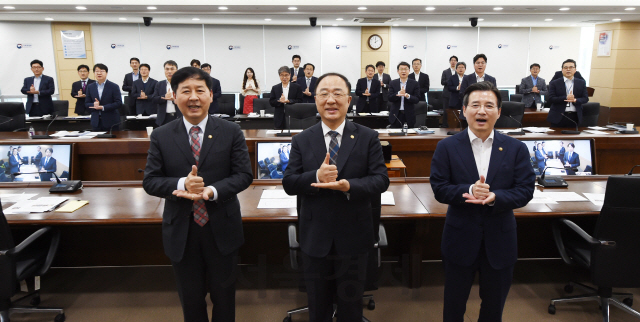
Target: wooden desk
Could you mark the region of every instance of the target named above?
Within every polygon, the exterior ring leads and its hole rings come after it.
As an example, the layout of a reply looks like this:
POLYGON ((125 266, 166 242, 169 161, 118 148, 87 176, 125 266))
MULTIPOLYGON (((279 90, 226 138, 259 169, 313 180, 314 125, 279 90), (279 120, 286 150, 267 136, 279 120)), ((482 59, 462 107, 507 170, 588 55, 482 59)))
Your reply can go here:
POLYGON ((390 178, 393 177, 404 177, 406 172, 406 167, 400 158, 396 155, 392 155, 392 158, 390 162, 385 164, 388 170, 388 175, 390 178))
POLYGON ((546 120, 549 112, 549 108, 545 108, 539 111, 535 108, 525 108, 525 112, 523 118, 522 123, 524 127, 549 127, 550 123, 546 120))

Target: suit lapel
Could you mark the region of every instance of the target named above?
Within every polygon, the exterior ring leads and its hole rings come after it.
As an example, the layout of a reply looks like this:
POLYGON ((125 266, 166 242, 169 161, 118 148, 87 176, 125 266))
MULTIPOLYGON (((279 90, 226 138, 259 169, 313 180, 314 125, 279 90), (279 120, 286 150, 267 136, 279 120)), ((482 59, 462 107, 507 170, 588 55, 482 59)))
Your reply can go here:
POLYGON ((340 146, 338 153, 337 168, 339 174, 346 163, 351 151, 355 145, 357 140, 359 136, 357 132, 357 127, 352 123, 345 119, 345 125, 340 146))
POLYGON ((504 136, 498 132, 499 131, 494 130, 494 142, 493 142, 491 154, 489 166, 487 174, 486 183, 491 184, 493 181, 493 179, 502 165, 502 161, 505 155, 511 151, 507 151, 508 147, 503 147, 504 143, 504 136))
POLYGON ((201 142, 201 149, 200 154, 199 165, 203 165, 204 161, 209 153, 209 151, 217 139, 219 135, 219 131, 216 131, 216 128, 219 126, 214 118, 209 116, 203 138, 203 142, 201 142))
POLYGON ((321 123, 318 123, 309 129, 311 133, 309 143, 312 148, 315 157, 317 162, 318 168, 322 164, 326 156, 327 150, 326 144, 323 133, 321 123))
MULTIPOLYGON (((459 159, 472 176, 474 178, 479 179, 479 175, 476 164, 475 159, 469 138, 468 129, 464 129, 458 136, 459 144, 455 145, 459 155, 459 159)), ((461 169, 452 169, 452 171, 457 171, 461 169)))
POLYGON ((192 165, 196 165, 195 159, 192 152, 190 147, 188 135, 183 121, 175 122, 175 125, 173 138, 178 148, 187 159, 188 162, 192 165))

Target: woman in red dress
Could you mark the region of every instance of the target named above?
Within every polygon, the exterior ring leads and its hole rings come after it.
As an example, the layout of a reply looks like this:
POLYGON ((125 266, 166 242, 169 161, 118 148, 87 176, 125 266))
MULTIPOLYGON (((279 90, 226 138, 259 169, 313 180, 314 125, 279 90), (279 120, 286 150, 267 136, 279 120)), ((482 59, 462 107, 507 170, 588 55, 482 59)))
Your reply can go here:
POLYGON ((243 114, 248 114, 253 112, 253 99, 259 98, 261 91, 253 69, 250 67, 246 69, 243 80, 242 89, 241 93, 244 97, 243 114))

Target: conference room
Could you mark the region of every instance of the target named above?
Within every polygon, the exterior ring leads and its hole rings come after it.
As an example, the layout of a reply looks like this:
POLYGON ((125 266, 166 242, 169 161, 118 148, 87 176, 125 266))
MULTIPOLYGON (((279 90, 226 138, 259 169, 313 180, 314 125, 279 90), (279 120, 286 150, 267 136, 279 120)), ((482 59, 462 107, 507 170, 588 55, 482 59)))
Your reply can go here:
MULTIPOLYGON (((381 196, 381 207, 372 205, 375 246, 367 276, 369 281, 362 301, 365 318, 372 321, 442 321, 445 304, 445 268, 441 249, 449 205, 438 201, 430 179, 439 143, 471 130, 450 98, 465 96, 447 89, 448 79, 456 79, 457 62, 467 65, 458 83, 473 73, 484 80, 494 79, 502 104, 495 135, 519 140, 527 147, 526 159, 537 178, 532 201, 513 209, 517 234, 517 260, 502 317, 510 321, 598 321, 608 314, 613 321, 630 321, 636 318, 624 305, 636 310, 635 252, 635 221, 617 213, 616 202, 633 201, 634 166, 640 165, 638 82, 640 15, 630 0, 607 4, 580 1, 544 1, 534 4, 507 4, 494 1, 415 2, 389 5, 301 1, 273 4, 243 0, 229 3, 188 0, 180 3, 132 1, 109 4, 49 1, 45 4, 3 3, 0 15, 2 57, 0 87, 0 194, 7 225, 0 221, 0 235, 13 237, 11 242, 0 239, 0 252, 13 247, 35 233, 52 238, 54 246, 36 283, 26 277, 28 290, 41 289, 41 305, 65 310, 23 315, 17 306, 34 307, 24 292, 0 292, 4 307, 14 306, 11 317, 17 321, 72 320, 180 320, 184 314, 171 262, 163 250, 164 207, 173 198, 148 195, 143 185, 153 136, 174 119, 182 119, 171 78, 183 68, 195 64, 212 77, 211 120, 229 122, 238 127, 254 182, 236 196, 241 209, 244 242, 237 252, 235 311, 236 321, 311 321, 305 309, 309 301, 301 285, 299 202, 284 192, 282 181, 295 158, 295 136, 323 122, 314 102, 291 102, 296 89, 314 91, 320 76, 332 72, 343 74, 351 85, 347 122, 377 131, 391 184, 381 196), (394 82, 420 85, 421 98, 414 104, 407 95, 395 105, 391 88, 394 82), (570 281, 601 289, 598 302, 566 303, 550 301, 583 294, 585 290, 570 281), (565 239, 578 226, 589 236, 587 248, 575 251, 576 239, 565 239), (373 100, 355 90, 358 84, 380 83, 380 94, 373 100), (405 130, 398 123, 400 102, 416 117, 405 130), (27 212, 20 207, 41 205, 45 202, 59 202, 47 211, 27 212), (358 107, 363 99, 377 110, 362 112, 358 107), (279 99, 270 95, 277 88, 288 88, 279 99), (283 115, 284 129, 275 127, 276 115, 283 115), (398 72, 409 67, 408 81, 398 72), (367 65, 375 67, 373 79, 367 73, 367 65), (290 70, 288 79, 283 79, 282 66, 290 70), (103 93, 113 100, 105 104, 103 93), (599 240, 603 246, 588 246, 599 240)), ((482 293, 477 280, 471 288, 464 320, 478 320, 482 293)), ((19 278, 0 275, 1 279, 20 290, 19 278)), ((509 149, 494 144, 493 153, 509 149)))

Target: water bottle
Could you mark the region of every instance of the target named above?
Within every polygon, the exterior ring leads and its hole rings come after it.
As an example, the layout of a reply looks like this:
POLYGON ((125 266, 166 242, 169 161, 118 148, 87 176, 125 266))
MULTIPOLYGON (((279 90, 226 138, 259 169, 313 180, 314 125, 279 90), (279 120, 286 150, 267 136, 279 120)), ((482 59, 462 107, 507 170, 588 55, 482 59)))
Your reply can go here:
POLYGON ((31 138, 34 134, 35 136, 35 130, 33 126, 30 126, 30 127, 28 131, 29 137, 31 138))
POLYGON ((408 124, 405 122, 403 126, 403 132, 406 133, 408 132, 408 124))

